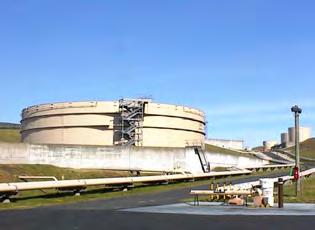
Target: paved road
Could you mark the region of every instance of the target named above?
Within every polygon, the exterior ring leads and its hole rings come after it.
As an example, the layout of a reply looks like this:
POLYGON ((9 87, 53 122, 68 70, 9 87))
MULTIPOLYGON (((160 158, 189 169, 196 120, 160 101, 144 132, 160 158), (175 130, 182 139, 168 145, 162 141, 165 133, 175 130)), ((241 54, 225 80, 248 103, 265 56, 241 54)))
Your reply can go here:
MULTIPOLYGON (((119 210, 122 209, 175 203, 186 197, 191 188, 185 188, 170 191, 141 195, 137 195, 114 199, 93 201, 68 205, 64 205, 23 210, 0 211, 0 230, 9 230, 14 229, 18 230, 57 229, 59 230, 64 229, 68 230, 73 229, 138 229, 178 229, 182 230, 189 229, 237 229, 241 228, 246 229, 280 229, 309 228, 309 226, 315 226, 315 217, 300 216, 296 217, 288 216, 210 216, 168 214, 137 213, 131 212, 123 212, 119 210)), ((193 189, 203 189, 207 186, 198 186, 193 189)), ((240 182, 245 182, 245 180, 241 180, 240 182)))

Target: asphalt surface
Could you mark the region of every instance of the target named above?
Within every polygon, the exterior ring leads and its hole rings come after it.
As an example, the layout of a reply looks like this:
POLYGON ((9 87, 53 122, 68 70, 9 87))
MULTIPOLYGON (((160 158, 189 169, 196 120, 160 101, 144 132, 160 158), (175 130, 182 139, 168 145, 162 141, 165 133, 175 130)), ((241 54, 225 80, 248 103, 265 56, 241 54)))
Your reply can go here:
MULTIPOLYGON (((315 226, 315 218, 311 216, 214 216, 175 214, 147 213, 137 212, 126 212, 120 210, 140 207, 144 207, 177 203, 182 199, 189 197, 188 192, 193 188, 182 188, 176 190, 160 192, 103 200, 92 201, 67 205, 62 205, 21 210, 12 210, 0 211, 0 230, 9 230, 14 229, 18 230, 57 229, 59 230, 64 229, 68 230, 73 229, 137 229, 179 229, 181 230, 190 229, 283 229, 310 228, 310 226, 315 226)), ((255 180, 260 177, 243 180, 238 180, 237 183, 255 180)), ((197 186, 192 189, 205 189, 209 186, 197 186)), ((281 176, 278 172, 273 176, 281 176)))

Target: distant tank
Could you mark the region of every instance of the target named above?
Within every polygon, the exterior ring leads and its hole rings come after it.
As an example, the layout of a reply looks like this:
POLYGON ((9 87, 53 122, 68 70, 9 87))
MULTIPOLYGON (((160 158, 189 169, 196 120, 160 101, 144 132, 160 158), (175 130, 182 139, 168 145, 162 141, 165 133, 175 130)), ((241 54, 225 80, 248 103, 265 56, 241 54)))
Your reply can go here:
POLYGON ((284 147, 286 147, 289 141, 289 134, 287 133, 281 133, 281 145, 284 147))
MULTIPOLYGON (((302 142, 312 137, 312 129, 309 127, 300 127, 300 142, 302 142)), ((294 144, 295 142, 295 129, 294 127, 290 127, 289 129, 288 127, 289 143, 294 144)))
POLYGON ((264 141, 263 143, 264 151, 268 151, 272 149, 272 147, 273 147, 278 144, 278 142, 273 140, 267 140, 269 141, 264 141))

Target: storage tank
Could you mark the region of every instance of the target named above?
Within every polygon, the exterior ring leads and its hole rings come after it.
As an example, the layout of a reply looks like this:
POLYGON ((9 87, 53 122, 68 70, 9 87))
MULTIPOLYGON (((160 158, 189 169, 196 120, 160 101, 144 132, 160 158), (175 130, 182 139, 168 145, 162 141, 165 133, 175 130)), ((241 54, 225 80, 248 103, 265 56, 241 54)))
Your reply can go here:
POLYGON ((205 136, 205 114, 201 111, 190 107, 167 104, 162 104, 154 103, 150 100, 136 99, 125 99, 127 100, 111 101, 69 102, 44 104, 32 106, 24 109, 22 113, 21 128, 22 142, 41 144, 63 144, 86 145, 105 145, 109 146, 118 145, 129 145, 159 147, 184 147, 192 143, 203 144, 205 136))
MULTIPOLYGON (((312 137, 312 131, 310 127, 300 127, 300 142, 302 142, 312 137)), ((289 142, 294 144, 295 142, 295 127, 290 127, 289 129, 288 127, 289 138, 289 142)))
POLYGON ((285 146, 286 146, 289 141, 289 134, 287 133, 281 133, 281 144, 285 146))
POLYGON ((264 151, 268 151, 271 150, 272 147, 278 144, 278 142, 273 140, 269 140, 267 141, 263 141, 263 143, 264 151))

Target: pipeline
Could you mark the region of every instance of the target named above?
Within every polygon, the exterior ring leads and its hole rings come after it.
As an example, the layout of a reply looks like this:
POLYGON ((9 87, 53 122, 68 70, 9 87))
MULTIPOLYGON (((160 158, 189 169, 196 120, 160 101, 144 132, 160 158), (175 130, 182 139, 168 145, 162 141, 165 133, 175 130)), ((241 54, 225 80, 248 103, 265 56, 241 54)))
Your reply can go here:
POLYGON ((119 185, 126 184, 158 182, 171 181, 190 180, 223 176, 244 175, 253 173, 249 169, 253 170, 259 168, 276 168, 291 167, 293 164, 288 164, 286 165, 268 165, 248 168, 243 170, 228 171, 222 172, 199 173, 193 174, 186 174, 186 173, 170 175, 149 176, 135 177, 127 177, 109 178, 87 179, 47 181, 23 182, 0 183, 0 193, 17 193, 20 191, 32 190, 53 189, 80 188, 84 188, 88 186, 107 185, 119 185))
POLYGON ((109 185, 130 184, 139 183, 160 182, 167 181, 186 180, 190 180, 206 178, 225 176, 242 175, 251 174, 251 171, 247 170, 238 171, 218 172, 203 173, 193 174, 184 174, 166 175, 154 176, 132 177, 104 178, 94 179, 65 180, 55 181, 45 181, 27 182, 5 183, 0 183, 0 193, 6 193, 24 191, 28 190, 49 189, 62 189, 67 188, 82 187, 102 185, 109 185))

